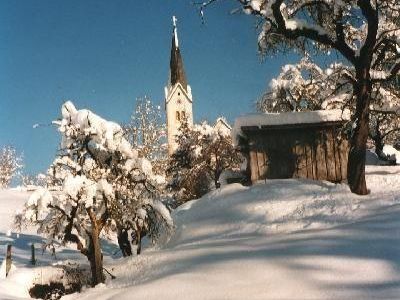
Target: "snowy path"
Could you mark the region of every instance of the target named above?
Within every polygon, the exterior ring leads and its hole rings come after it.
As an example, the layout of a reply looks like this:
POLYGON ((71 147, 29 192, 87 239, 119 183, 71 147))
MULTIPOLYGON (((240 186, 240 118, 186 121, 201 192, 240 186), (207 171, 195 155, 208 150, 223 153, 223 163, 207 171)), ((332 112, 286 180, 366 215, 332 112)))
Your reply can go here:
POLYGON ((284 299, 395 299, 400 296, 400 167, 368 167, 368 183, 373 193, 366 197, 359 197, 350 193, 345 185, 299 180, 272 180, 249 188, 236 185, 227 186, 198 200, 188 203, 175 212, 176 232, 168 244, 157 250, 146 249, 140 257, 114 260, 108 267, 118 278, 80 294, 68 295, 65 299, 284 299))

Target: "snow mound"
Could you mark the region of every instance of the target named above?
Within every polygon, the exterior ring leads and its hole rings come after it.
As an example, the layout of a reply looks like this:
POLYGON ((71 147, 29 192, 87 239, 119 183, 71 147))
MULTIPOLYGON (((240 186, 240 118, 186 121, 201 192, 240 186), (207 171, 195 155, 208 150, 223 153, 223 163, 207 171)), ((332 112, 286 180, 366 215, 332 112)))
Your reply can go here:
POLYGON ((395 164, 400 164, 400 151, 399 151, 392 146, 390 145, 385 145, 383 149, 383 153, 390 159, 386 161, 385 160, 381 160, 375 152, 375 148, 366 150, 366 165, 389 165, 393 162, 397 163, 395 164))
MULTIPOLYGON (((206 239, 214 239, 261 235, 266 236, 273 234, 287 234, 308 229, 323 229, 350 222, 366 214, 365 208, 366 198, 356 196, 350 192, 347 185, 303 179, 287 179, 283 180, 269 180, 250 187, 244 187, 239 184, 232 184, 210 193, 201 199, 189 202, 174 212, 174 217, 177 227, 175 236, 171 240, 169 246, 176 246, 206 239)), ((383 176, 369 176, 369 186, 372 190, 381 183, 388 187, 389 183, 396 185, 397 174, 383 176)), ((367 197, 373 198, 377 195, 373 194, 367 197)))
POLYGON ((396 164, 400 164, 400 151, 396 150, 393 146, 389 145, 385 145, 383 149, 384 154, 390 157, 394 157, 396 161, 396 164))
POLYGON ((146 249, 142 255, 113 261, 105 266, 118 278, 81 293, 66 296, 62 299, 190 299, 194 300, 207 299, 376 299, 398 298, 400 292, 400 220, 398 216, 400 212, 400 166, 367 166, 367 185, 372 191, 370 195, 361 197, 350 193, 347 185, 307 180, 268 180, 247 188, 238 184, 227 185, 206 195, 200 199, 187 202, 172 213, 176 227, 175 233, 169 241, 159 249, 146 249))
POLYGON ((381 165, 382 163, 382 162, 379 158, 377 154, 372 150, 368 149, 367 151, 366 149, 366 165, 381 165))

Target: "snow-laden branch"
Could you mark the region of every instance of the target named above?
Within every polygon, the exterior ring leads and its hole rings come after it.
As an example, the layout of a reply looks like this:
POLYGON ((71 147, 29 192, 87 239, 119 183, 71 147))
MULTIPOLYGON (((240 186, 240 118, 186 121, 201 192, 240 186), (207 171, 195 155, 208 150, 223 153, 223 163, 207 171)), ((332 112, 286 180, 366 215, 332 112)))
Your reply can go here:
POLYGON ((94 283, 102 281, 101 253, 99 237, 104 228, 113 231, 117 228, 149 235, 153 238, 163 230, 169 230, 172 226, 171 220, 165 212, 160 209, 161 204, 156 201, 158 182, 152 171, 151 163, 145 157, 139 157, 137 150, 133 148, 125 138, 122 129, 118 124, 106 120, 87 109, 77 110, 72 102, 68 101, 62 107, 62 119, 57 121, 58 129, 62 136, 62 145, 61 156, 55 159, 49 170, 49 176, 55 186, 35 191, 27 202, 23 213, 17 219, 33 223, 39 226, 39 231, 46 235, 50 240, 58 239, 65 243, 74 243, 79 251, 89 259, 94 283))
POLYGON ((392 65, 389 70, 377 70, 371 69, 370 72, 371 79, 375 82, 383 82, 391 80, 398 76, 400 72, 400 56, 392 65))

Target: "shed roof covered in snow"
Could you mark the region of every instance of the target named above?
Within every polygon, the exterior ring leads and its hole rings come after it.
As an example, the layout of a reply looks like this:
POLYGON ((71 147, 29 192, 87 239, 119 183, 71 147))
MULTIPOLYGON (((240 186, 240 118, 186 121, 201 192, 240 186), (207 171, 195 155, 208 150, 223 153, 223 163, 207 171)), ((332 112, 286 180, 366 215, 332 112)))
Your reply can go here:
POLYGON ((238 135, 242 135, 242 129, 247 128, 261 129, 285 127, 299 127, 315 125, 326 123, 344 122, 350 119, 350 115, 348 111, 343 111, 339 109, 337 110, 322 110, 302 112, 269 113, 261 113, 244 115, 236 118, 232 133, 234 141, 238 135))
POLYGON ((266 126, 286 125, 303 124, 315 124, 327 122, 340 122, 344 120, 349 120, 349 112, 338 109, 336 110, 323 110, 300 112, 271 113, 265 113, 251 114, 238 117, 235 121, 235 127, 240 126, 259 126, 257 127, 266 126))
POLYGON ((268 179, 297 178, 306 178, 316 180, 327 180, 333 182, 341 182, 347 178, 348 137, 342 130, 343 125, 349 118, 349 113, 344 113, 340 110, 325 110, 321 111, 258 114, 256 114, 236 118, 233 136, 236 145, 248 160, 247 173, 252 182, 268 179))

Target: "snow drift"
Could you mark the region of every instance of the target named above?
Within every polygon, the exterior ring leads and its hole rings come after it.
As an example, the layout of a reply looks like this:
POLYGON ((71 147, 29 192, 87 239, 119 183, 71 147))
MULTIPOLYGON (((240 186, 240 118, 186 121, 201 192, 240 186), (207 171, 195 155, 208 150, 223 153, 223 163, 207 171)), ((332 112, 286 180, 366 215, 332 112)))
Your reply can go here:
POLYGON ((367 182, 372 191, 370 195, 362 197, 351 194, 347 186, 308 180, 271 180, 249 187, 233 184, 212 192, 202 198, 187 203, 174 212, 175 233, 171 240, 160 249, 147 249, 141 256, 107 261, 106 266, 117 278, 82 293, 66 296, 62 299, 283 299, 360 299, 397 298, 400 293, 400 202, 400 167, 375 166, 367 168, 367 182))

